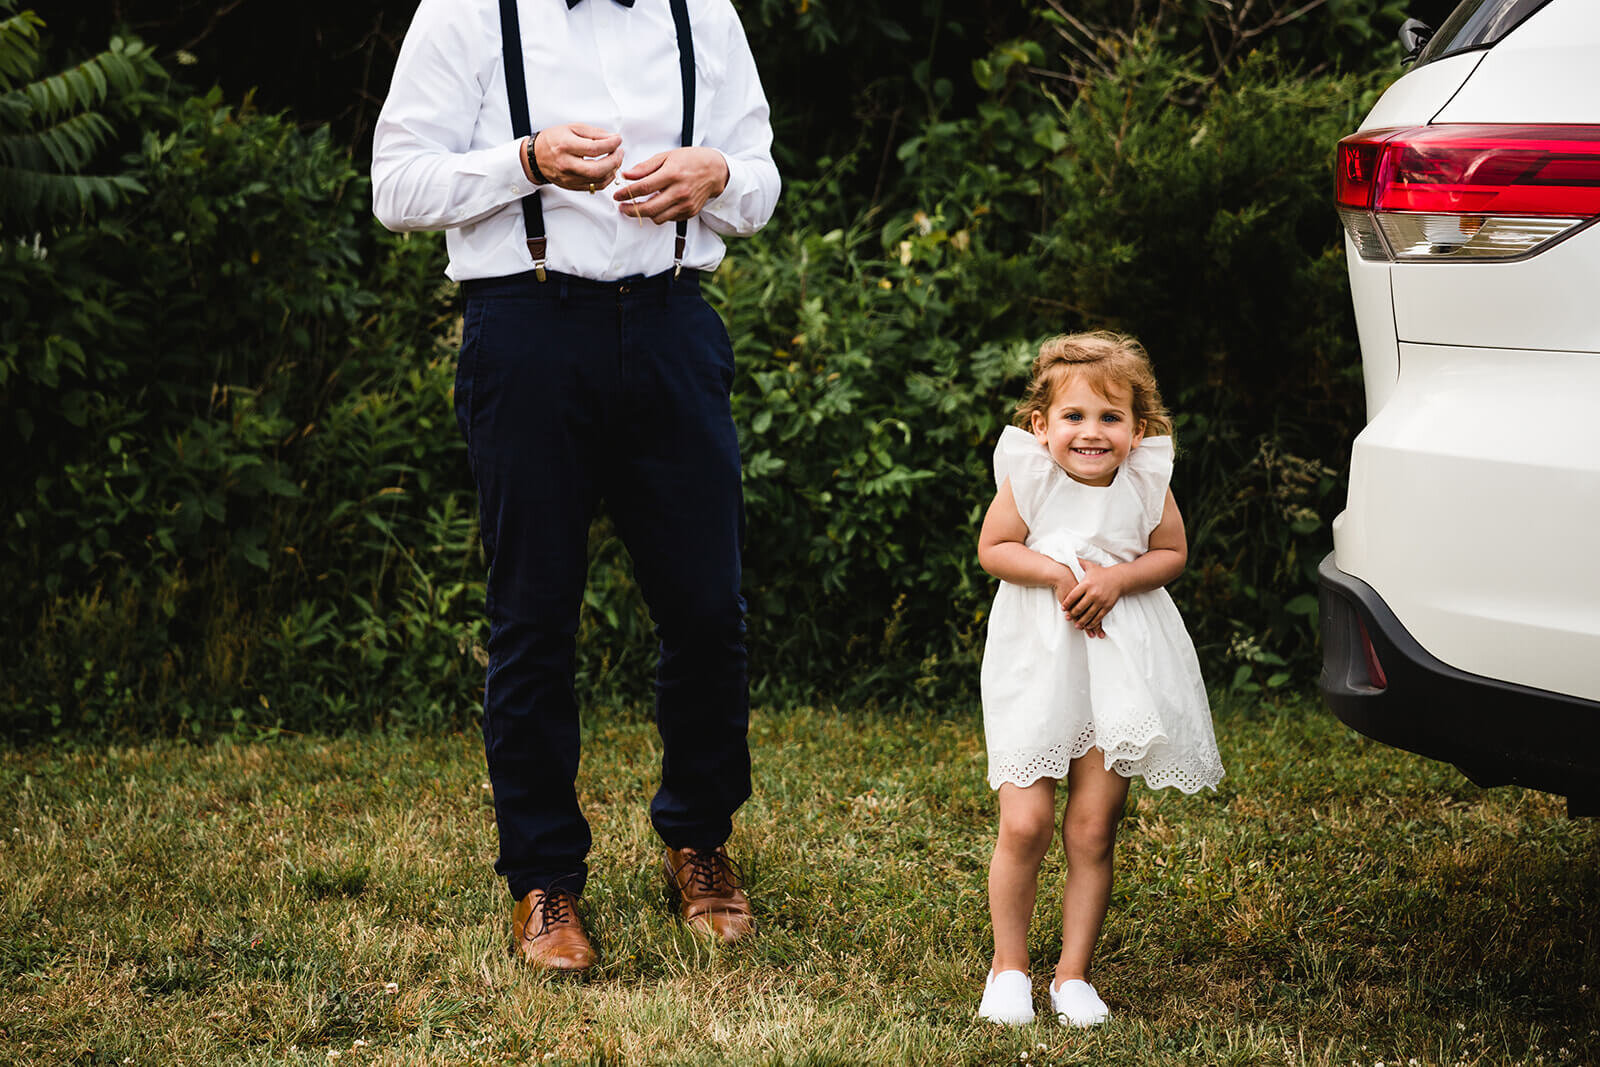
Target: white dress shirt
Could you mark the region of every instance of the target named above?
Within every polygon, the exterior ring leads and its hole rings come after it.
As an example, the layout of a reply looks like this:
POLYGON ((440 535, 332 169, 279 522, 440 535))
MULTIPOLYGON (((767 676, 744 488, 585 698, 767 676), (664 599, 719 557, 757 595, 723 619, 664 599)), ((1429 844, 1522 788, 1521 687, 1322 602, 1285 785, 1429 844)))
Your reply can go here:
MULTIPOLYGON (((421 0, 399 55, 392 85, 375 129, 372 170, 374 213, 391 231, 447 230, 448 274, 454 281, 509 275, 531 270, 520 201, 536 188, 523 171, 507 101, 497 0, 421 0)), ((569 10, 564 0, 517 0, 532 130, 579 121, 622 135, 623 170, 678 145, 682 126, 682 84, 674 24, 668 0, 637 0, 631 9, 611 0, 585 0, 569 10)), ((688 0, 695 57, 696 94, 693 144, 719 149, 727 161, 729 183, 688 225, 684 266, 711 271, 724 255, 722 235, 747 236, 766 224, 776 204, 780 182, 770 151, 768 108, 744 31, 729 0, 688 0)), ((624 217, 609 188, 592 193, 538 186, 548 238, 548 269, 599 280, 661 273, 673 265, 675 225, 624 217)))

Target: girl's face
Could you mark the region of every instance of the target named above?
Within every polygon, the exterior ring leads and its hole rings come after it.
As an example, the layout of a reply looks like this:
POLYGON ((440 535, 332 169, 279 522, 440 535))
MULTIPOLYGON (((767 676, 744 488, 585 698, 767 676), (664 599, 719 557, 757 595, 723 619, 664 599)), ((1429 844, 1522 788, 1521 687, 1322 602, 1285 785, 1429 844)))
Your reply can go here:
POLYGON ((1073 374, 1057 384, 1045 413, 1033 413, 1031 429, 1036 438, 1046 446, 1054 461, 1074 479, 1087 485, 1106 486, 1111 484, 1119 467, 1143 439, 1144 426, 1133 419, 1131 390, 1119 384, 1107 383, 1105 393, 1100 392, 1080 374, 1073 374))

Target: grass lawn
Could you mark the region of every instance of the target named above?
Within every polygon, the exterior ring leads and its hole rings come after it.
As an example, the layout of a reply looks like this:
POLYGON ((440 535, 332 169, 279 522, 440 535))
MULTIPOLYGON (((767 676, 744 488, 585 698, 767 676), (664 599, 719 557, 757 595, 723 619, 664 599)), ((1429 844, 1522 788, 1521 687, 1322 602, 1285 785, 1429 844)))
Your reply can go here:
MULTIPOLYGON (((1119 845, 1117 887, 1094 977, 1114 1016, 1097 1032, 1072 1031, 1049 1021, 1009 1031, 973 1018, 989 950, 984 883, 994 819, 977 712, 947 717, 757 710, 752 725, 757 793, 742 811, 733 845, 750 878, 761 934, 733 950, 712 948, 684 931, 665 909, 646 810, 660 753, 653 725, 637 712, 608 712, 589 721, 581 790, 597 839, 585 909, 604 964, 585 980, 541 978, 518 968, 506 951, 510 899, 490 871, 496 841, 477 737, 308 739, 0 753, 0 1063, 762 1063, 1293 1064, 1600 1064, 1600 821, 1568 821, 1560 800, 1516 789, 1476 790, 1450 768, 1362 741, 1311 700, 1285 707, 1220 710, 1217 731, 1228 774, 1220 791, 1191 797, 1133 787, 1119 845)), ((1032 939, 1039 995, 1058 950, 1059 856, 1049 860, 1032 939)))

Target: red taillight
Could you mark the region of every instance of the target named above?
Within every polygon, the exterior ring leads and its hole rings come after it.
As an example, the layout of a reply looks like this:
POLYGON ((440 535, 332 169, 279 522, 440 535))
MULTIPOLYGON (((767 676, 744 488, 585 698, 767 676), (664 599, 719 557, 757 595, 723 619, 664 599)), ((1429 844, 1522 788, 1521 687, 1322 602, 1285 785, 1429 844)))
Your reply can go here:
POLYGON ((1600 126, 1442 125, 1369 131, 1345 138, 1339 145, 1335 194, 1341 215, 1364 258, 1413 260, 1466 259, 1509 259, 1527 255, 1600 215, 1600 126))
POLYGON ((1600 126, 1438 126, 1400 133, 1386 142, 1372 208, 1379 210, 1462 213, 1593 216, 1600 213, 1600 126))
POLYGON ((1336 201, 1339 206, 1360 209, 1370 209, 1372 201, 1373 185, 1382 144, 1394 131, 1379 131, 1374 134, 1357 134, 1346 138, 1339 142, 1336 181, 1336 201))

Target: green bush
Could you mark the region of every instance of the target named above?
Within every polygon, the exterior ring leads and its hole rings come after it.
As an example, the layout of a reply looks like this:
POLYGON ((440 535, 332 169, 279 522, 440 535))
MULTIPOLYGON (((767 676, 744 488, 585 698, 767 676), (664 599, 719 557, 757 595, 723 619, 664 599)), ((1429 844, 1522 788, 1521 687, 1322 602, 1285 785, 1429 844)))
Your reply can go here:
POLYGON ((107 48, 57 73, 44 75, 39 33, 44 23, 31 9, 18 12, 15 0, 0 0, 0 233, 16 237, 54 229, 56 225, 122 202, 128 195, 144 191, 133 177, 125 173, 85 174, 117 132, 119 121, 138 113, 147 96, 143 86, 164 76, 149 49, 136 39, 113 38, 107 48))
POLYGON ((363 180, 323 131, 303 134, 286 118, 226 107, 216 92, 167 105, 149 124, 128 172, 150 192, 125 211, 59 237, 0 249, 8 305, 0 361, 21 369, 6 380, 0 434, 28 463, 0 486, 7 529, 0 560, 12 597, 1 692, 20 733, 57 729, 209 729, 227 719, 336 729, 397 718, 437 725, 470 715, 470 588, 478 570, 470 511, 453 491, 464 468, 449 412, 451 294, 439 284, 440 242, 381 238, 370 218, 363 180))
POLYGON ((1174 56, 1148 35, 1122 42, 1116 62, 1063 102, 1030 74, 1047 61, 1041 45, 1023 40, 998 49, 975 73, 989 94, 972 118, 931 122, 899 149, 907 169, 897 213, 875 228, 867 221, 821 233, 827 181, 790 190, 780 222, 740 249, 719 278, 742 362, 734 401, 746 453, 752 618, 760 662, 777 677, 823 685, 850 700, 970 700, 992 583, 975 564, 975 531, 991 493, 990 452, 1017 398, 1036 342, 1050 333, 1089 327, 1121 328, 1146 340, 1180 421, 1176 494, 1187 515, 1192 566, 1174 589, 1216 685, 1276 686, 1309 674, 1316 658, 1314 574, 1340 494, 1336 472, 1361 415, 1355 344, 1327 178, 1333 145, 1370 103, 1378 79, 1303 75, 1268 52, 1251 55, 1224 81, 1208 80, 1195 56, 1174 56))
MULTIPOLYGON (((1006 43, 976 66, 977 108, 921 122, 897 148, 903 173, 883 190, 882 207, 843 208, 884 147, 875 143, 791 178, 774 224, 738 246, 708 288, 737 343, 734 413, 744 450, 753 677, 759 698, 961 707, 973 702, 993 582, 976 566, 974 538, 993 487, 989 460, 1040 338, 1063 330, 1110 325, 1143 337, 1179 419, 1180 462, 1174 488, 1189 524, 1192 568, 1174 587, 1213 684, 1249 689, 1308 678, 1315 658, 1311 572, 1325 547, 1348 438, 1361 418, 1354 341, 1327 179, 1333 144, 1370 102, 1379 78, 1304 73, 1269 51, 1246 56, 1219 76, 1199 53, 1175 53, 1155 34, 1107 37, 1096 67, 1051 55, 1047 21, 1035 39, 1006 43)), ((437 729, 473 721, 484 664, 483 569, 470 482, 449 398, 460 325, 438 238, 385 235, 370 217, 364 180, 326 135, 211 94, 149 106, 125 177, 148 191, 127 206, 30 241, 0 241, 0 444, 21 460, 0 473, 0 577, 12 600, 0 628, 0 729, 13 738, 244 730, 437 729)), ((580 636, 579 685, 607 701, 645 699, 654 640, 625 555, 603 517, 594 530, 580 636)))

